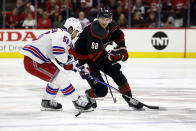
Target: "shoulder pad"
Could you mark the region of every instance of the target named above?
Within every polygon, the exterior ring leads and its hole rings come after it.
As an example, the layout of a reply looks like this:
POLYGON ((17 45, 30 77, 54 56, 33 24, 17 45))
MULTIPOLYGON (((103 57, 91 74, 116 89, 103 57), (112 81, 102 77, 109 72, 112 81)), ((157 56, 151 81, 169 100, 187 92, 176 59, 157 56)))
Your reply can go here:
POLYGON ((91 35, 97 38, 102 39, 106 38, 108 36, 108 32, 103 28, 101 27, 98 21, 95 21, 90 24, 91 35))
POLYGON ((118 25, 115 21, 111 21, 113 22, 109 23, 108 28, 110 32, 114 32, 119 26, 118 25))

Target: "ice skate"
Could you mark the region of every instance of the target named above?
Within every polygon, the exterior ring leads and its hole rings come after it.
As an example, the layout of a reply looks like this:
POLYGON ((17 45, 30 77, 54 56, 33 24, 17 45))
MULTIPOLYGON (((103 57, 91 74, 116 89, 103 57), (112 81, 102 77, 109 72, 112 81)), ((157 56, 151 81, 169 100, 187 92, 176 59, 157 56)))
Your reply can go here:
POLYGON ((73 103, 76 109, 81 110, 85 110, 83 111, 90 109, 92 107, 91 104, 81 99, 83 98, 80 97, 80 95, 76 101, 73 101, 73 103))
POLYGON ((45 100, 43 98, 41 103, 42 109, 40 110, 45 111, 56 111, 54 110, 58 111, 62 110, 62 105, 59 103, 55 101, 51 100, 45 100))
POLYGON ((96 99, 90 96, 89 90, 86 90, 85 93, 87 97, 88 102, 91 104, 92 108, 96 108, 97 106, 96 99))
MULTIPOLYGON (((142 103, 137 100, 133 98, 132 99, 128 99, 130 100, 126 99, 124 100, 128 103, 129 107, 131 107, 135 109, 136 110, 144 110, 143 105, 142 103)), ((123 98, 125 97, 124 95, 123 98)))

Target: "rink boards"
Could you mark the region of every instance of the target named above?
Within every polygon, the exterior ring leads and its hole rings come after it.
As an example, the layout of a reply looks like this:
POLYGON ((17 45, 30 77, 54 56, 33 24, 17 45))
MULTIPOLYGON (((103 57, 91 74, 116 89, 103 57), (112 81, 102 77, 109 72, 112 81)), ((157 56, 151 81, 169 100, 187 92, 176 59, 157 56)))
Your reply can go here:
MULTIPOLYGON (((186 29, 182 28, 184 29, 123 29, 124 34, 125 32, 125 37, 126 43, 129 53, 129 57, 132 58, 196 58, 196 29, 186 29)), ((21 58, 24 56, 18 53, 18 51, 26 44, 30 44, 32 40, 38 37, 39 35, 44 33, 48 31, 49 30, 39 29, 14 29, 10 30, 6 29, 1 29, 0 32, 0 58, 21 58)))

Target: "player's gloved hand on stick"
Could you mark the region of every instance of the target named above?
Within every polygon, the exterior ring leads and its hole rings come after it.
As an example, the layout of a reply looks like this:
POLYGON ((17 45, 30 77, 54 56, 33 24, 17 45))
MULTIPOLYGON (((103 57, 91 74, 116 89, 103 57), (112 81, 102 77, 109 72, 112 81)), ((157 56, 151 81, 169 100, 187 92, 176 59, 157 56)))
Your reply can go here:
POLYGON ((122 61, 126 61, 128 58, 128 53, 126 47, 121 47, 108 51, 108 59, 113 62, 116 62, 122 60, 122 61))
POLYGON ((68 55, 68 61, 67 59, 66 63, 60 63, 63 64, 64 69, 67 70, 72 70, 76 72, 78 69, 79 71, 79 65, 74 59, 73 55, 68 55))
POLYGON ((70 64, 64 64, 63 66, 65 70, 71 70, 75 72, 78 72, 76 71, 81 72, 81 68, 83 68, 76 62, 74 62, 70 64))
POLYGON ((90 72, 91 72, 90 68, 83 65, 82 68, 82 72, 81 70, 80 74, 82 78, 82 79, 91 80, 94 78, 92 77, 90 72))

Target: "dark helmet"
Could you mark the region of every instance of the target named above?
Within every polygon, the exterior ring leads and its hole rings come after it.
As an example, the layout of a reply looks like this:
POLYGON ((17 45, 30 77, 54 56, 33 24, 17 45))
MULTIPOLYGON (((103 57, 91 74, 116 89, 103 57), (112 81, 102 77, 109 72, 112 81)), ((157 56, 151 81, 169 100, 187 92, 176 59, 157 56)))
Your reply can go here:
POLYGON ((105 7, 104 8, 100 8, 98 15, 98 17, 102 17, 111 18, 112 16, 112 12, 109 8, 105 7))

